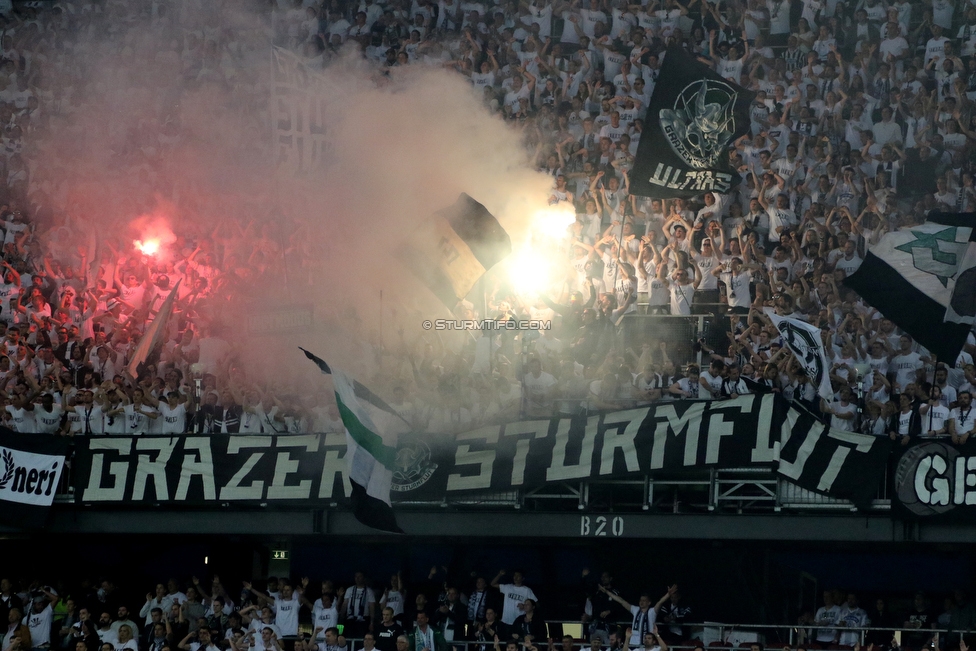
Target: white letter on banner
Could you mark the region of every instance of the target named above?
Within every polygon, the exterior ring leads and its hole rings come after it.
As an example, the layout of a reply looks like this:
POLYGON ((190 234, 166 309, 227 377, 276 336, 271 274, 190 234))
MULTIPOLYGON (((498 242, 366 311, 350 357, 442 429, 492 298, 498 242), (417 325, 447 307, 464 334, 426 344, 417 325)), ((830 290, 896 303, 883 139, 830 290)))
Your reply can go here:
POLYGON ((798 480, 802 474, 806 463, 817 444, 825 428, 823 424, 819 422, 815 422, 811 427, 804 441, 801 445, 796 454, 796 459, 793 463, 780 458, 778 472, 784 476, 796 480, 798 480))
MULTIPOLYGON (((318 498, 332 498, 337 474, 341 479, 343 488, 343 494, 347 497, 351 495, 351 485, 347 473, 347 465, 344 459, 344 450, 342 459, 339 455, 339 450, 327 450, 324 456, 321 483, 318 498)), ((324 447, 341 447, 345 449, 345 434, 330 433, 325 436, 324 447)))
MULTIPOLYGON (((310 479, 300 480, 298 484, 293 486, 285 485, 288 476, 297 473, 299 466, 299 459, 291 457, 291 452, 278 452, 272 484, 267 489, 267 499, 309 499, 312 483, 310 479)), ((304 448, 305 453, 314 453, 318 451, 319 445, 319 435, 292 435, 275 437, 275 443, 277 448, 287 448, 291 447, 304 448)))
POLYGON ((915 492, 918 497, 920 502, 924 504, 931 504, 931 494, 926 485, 926 476, 932 465, 932 457, 928 456, 921 459, 916 467, 914 482, 915 492))
POLYGON ((751 461, 758 464, 774 462, 777 458, 782 445, 780 441, 770 442, 772 420, 775 402, 774 394, 764 394, 755 396, 749 396, 753 401, 758 400, 760 405, 757 424, 757 430, 755 446, 751 454, 751 461))
MULTIPOLYGON (((220 500, 261 500, 264 496, 264 481, 257 480, 244 487, 240 484, 266 453, 256 452, 251 454, 241 467, 220 490, 220 500)), ((239 454, 241 450, 253 448, 270 448, 272 444, 272 436, 231 436, 228 442, 227 455, 234 455, 239 454)))
POLYGON ((948 468, 948 464, 945 458, 938 456, 933 459, 932 467, 940 476, 932 481, 934 496, 933 494, 932 505, 948 505, 950 501, 950 484, 948 479, 944 475, 948 468))
POLYGON ((958 456, 955 461, 956 465, 955 472, 955 487, 953 491, 953 503, 959 505, 963 504, 970 505, 976 504, 976 492, 966 489, 976 487, 976 475, 971 471, 976 470, 976 457, 966 457, 958 456))
MULTIPOLYGON (((511 423, 504 426, 504 436, 515 436, 534 433, 536 439, 547 437, 550 420, 542 420, 528 421, 511 423)), ((530 439, 519 439, 516 444, 516 451, 513 461, 513 466, 511 480, 512 486, 519 486, 524 484, 526 461, 531 441, 530 439)))
MULTIPOLYGON (((818 484, 817 489, 823 491, 829 491, 837 477, 852 449, 845 446, 837 446, 818 484)), ((878 439, 876 437, 853 432, 848 432, 829 429, 826 437, 853 445, 858 452, 867 454, 878 439)))
POLYGON ((170 501, 165 469, 179 440, 176 436, 168 439, 162 438, 138 438, 136 442, 136 450, 158 451, 155 461, 151 461, 149 454, 138 454, 137 463, 132 494, 132 501, 140 501, 144 499, 147 480, 152 476, 155 490, 156 501, 170 501))
POLYGON ((717 464, 719 461, 719 453, 722 437, 732 436, 734 433, 734 421, 730 422, 725 419, 724 414, 720 412, 711 414, 709 418, 707 433, 707 438, 705 464, 717 464))
POLYGON ((856 450, 861 453, 866 453, 870 451, 872 447, 879 439, 877 436, 863 434, 856 432, 850 432, 830 429, 828 432, 828 437, 855 446, 856 450))
POLYGON ((653 417, 658 421, 655 429, 651 457, 650 469, 660 469, 664 467, 665 461, 665 448, 669 431, 676 438, 684 434, 686 438, 683 465, 687 467, 697 465, 698 441, 700 433, 701 418, 705 407, 705 403, 699 402, 690 406, 679 419, 673 405, 665 405, 657 408, 653 417))
POLYGON ((846 459, 850 452, 850 448, 839 446, 835 450, 827 467, 824 471, 818 483, 817 489, 821 491, 829 491, 837 477, 846 459))
POLYGON ((926 485, 930 469, 939 475, 943 475, 949 466, 943 456, 931 455, 920 460, 915 473, 915 490, 922 503, 933 505, 948 505, 950 500, 949 480, 943 476, 934 478, 931 483, 933 491, 929 491, 926 485))
POLYGON ((601 475, 612 474, 615 451, 619 448, 623 453, 627 472, 637 472, 641 470, 635 444, 635 437, 649 412, 649 408, 644 408, 615 412, 606 415, 604 419, 604 432, 600 471, 601 475), (627 423, 622 432, 618 429, 610 426, 627 423))
POLYGON ((216 493, 214 471, 212 455, 209 438, 199 437, 186 437, 184 441, 184 456, 177 490, 174 500, 186 501, 191 478, 195 475, 199 475, 202 481, 203 499, 208 500, 216 500, 216 493), (197 450, 198 454, 191 456, 187 453, 192 450, 197 450))
POLYGON ((585 478, 591 475, 595 441, 599 426, 599 416, 588 417, 581 446, 580 459, 578 464, 572 465, 566 465, 566 456, 569 439, 570 425, 571 421, 567 419, 560 419, 555 438, 552 459, 546 474, 547 481, 556 481, 585 478))
POLYGON ((89 451, 91 458, 89 481, 82 498, 83 501, 120 501, 124 499, 127 474, 130 461, 114 461, 109 464, 109 473, 113 480, 112 486, 103 488, 100 483, 103 470, 104 454, 92 452, 96 450, 112 450, 121 455, 127 455, 131 453, 132 438, 91 438, 89 442, 89 451))
MULTIPOLYGON (((466 476, 456 473, 449 475, 447 485, 448 491, 490 488, 493 466, 496 456, 496 450, 484 450, 472 452, 469 445, 458 445, 455 454, 455 471, 462 466, 478 465, 479 469, 478 475, 466 476)), ((467 441, 483 439, 486 444, 494 445, 498 443, 500 426, 488 426, 471 431, 457 434, 456 441, 467 441)))

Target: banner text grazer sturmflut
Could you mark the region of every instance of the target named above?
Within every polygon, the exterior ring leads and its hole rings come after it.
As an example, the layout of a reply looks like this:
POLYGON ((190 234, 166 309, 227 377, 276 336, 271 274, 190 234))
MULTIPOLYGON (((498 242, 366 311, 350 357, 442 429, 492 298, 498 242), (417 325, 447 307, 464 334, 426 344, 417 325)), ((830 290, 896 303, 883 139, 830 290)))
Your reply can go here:
MULTIPOLYGON (((889 449, 889 440, 830 430, 808 413, 794 407, 777 395, 747 395, 727 401, 678 401, 578 418, 523 421, 481 427, 436 446, 431 442, 445 437, 409 435, 400 438, 392 489, 394 499, 437 499, 463 492, 526 489, 552 482, 712 467, 773 467, 787 480, 825 495, 853 500, 861 506, 869 504, 883 476, 889 449)), ((342 434, 300 435, 122 436, 79 438, 74 477, 76 500, 87 504, 156 503, 165 505, 280 504, 331 501, 349 494, 345 460, 345 440, 342 434)))

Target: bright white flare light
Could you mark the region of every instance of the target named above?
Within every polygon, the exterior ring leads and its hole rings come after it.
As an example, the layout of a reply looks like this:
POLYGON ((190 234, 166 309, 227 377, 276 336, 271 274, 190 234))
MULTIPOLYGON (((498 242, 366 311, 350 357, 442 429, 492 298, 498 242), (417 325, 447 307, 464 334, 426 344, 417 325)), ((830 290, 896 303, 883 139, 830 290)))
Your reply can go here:
POLYGON ((571 203, 561 202, 537 211, 532 220, 531 228, 544 238, 558 241, 566 238, 569 226, 576 221, 576 213, 571 203))
POLYGON ((521 296, 533 297, 548 290, 556 276, 554 269, 563 261, 561 254, 564 250, 569 226, 576 221, 575 210, 570 203, 562 202, 555 205, 545 207, 534 212, 530 220, 529 231, 521 245, 517 245, 508 261, 509 279, 514 291, 521 296))
POLYGON ((550 262, 531 246, 524 246, 514 251, 509 261, 509 272, 511 284, 516 293, 522 296, 538 294, 546 289, 550 282, 550 262))
POLYGON ((160 248, 160 241, 157 239, 149 239, 145 241, 136 240, 135 243, 136 248, 146 255, 153 256, 159 252, 160 248))

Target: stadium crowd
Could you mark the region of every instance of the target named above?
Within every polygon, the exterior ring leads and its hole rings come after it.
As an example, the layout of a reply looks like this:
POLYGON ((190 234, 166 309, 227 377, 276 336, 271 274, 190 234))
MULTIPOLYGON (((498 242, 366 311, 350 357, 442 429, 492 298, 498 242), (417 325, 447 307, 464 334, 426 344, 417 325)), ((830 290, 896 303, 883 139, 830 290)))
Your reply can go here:
MULTIPOLYGON (((501 571, 492 579, 474 574, 463 581, 446 581, 446 569, 435 566, 418 586, 408 586, 399 572, 384 585, 371 581, 359 570, 348 587, 331 580, 269 578, 259 584, 246 581, 227 583, 217 576, 206 582, 194 577, 184 586, 175 578, 157 584, 140 599, 132 599, 126 588, 108 579, 90 580, 78 585, 46 585, 36 580, 19 587, 6 577, 0 581, 0 613, 9 624, 3 632, 3 650, 56 649, 79 651, 251 651, 444 651, 451 649, 517 650, 666 651, 672 646, 703 650, 702 629, 696 626, 693 608, 675 584, 661 594, 644 592, 632 603, 614 586, 612 573, 605 571, 598 576, 583 569, 577 603, 586 603, 580 616, 582 640, 548 624, 538 598, 521 571, 501 571)), ((938 608, 919 592, 903 612, 893 612, 881 597, 867 610, 861 607, 856 594, 826 589, 820 609, 800 615, 796 649, 852 650, 871 645, 880 650, 930 648, 967 651, 966 640, 957 633, 969 631, 976 622, 976 610, 963 591, 957 591, 938 608), (940 640, 933 629, 954 632, 940 640)), ((770 647, 776 645, 778 633, 770 629, 765 636, 770 647)), ((762 651, 763 643, 741 644, 752 651, 762 651)), ((722 639, 717 646, 728 647, 730 641, 722 639)))
MULTIPOLYGON (((246 373, 237 362, 237 345, 215 314, 254 285, 312 282, 316 253, 300 223, 263 204, 215 223, 198 215, 228 214, 226 198, 195 193, 192 180, 182 179, 179 143, 194 135, 176 100, 161 109, 143 101, 137 129, 87 133, 77 118, 93 107, 104 83, 86 61, 92 51, 126 61, 144 56, 161 72, 131 81, 141 90, 218 86, 240 101, 210 107, 252 130, 240 139, 240 156, 252 156, 267 128, 267 88, 241 74, 252 54, 273 44, 302 55, 310 67, 325 66, 344 48, 357 47, 382 70, 410 64, 449 68, 468 78, 490 110, 520 132, 540 171, 552 176, 551 204, 569 203, 578 215, 557 255, 564 271, 539 298, 518 294, 499 282, 487 298, 487 317, 552 320, 553 329, 527 333, 503 332, 456 348, 435 337, 363 347, 380 362, 373 384, 419 430, 452 434, 492 420, 610 408, 674 398, 718 398, 765 390, 806 402, 842 430, 859 430, 905 442, 916 436, 946 436, 963 443, 973 431, 974 337, 957 360, 936 360, 843 285, 873 243, 888 230, 919 224, 931 210, 974 211, 973 151, 976 87, 976 6, 959 1, 727 0, 477 2, 472 0, 279 0, 259 4, 265 24, 234 19, 240 3, 185 0, 65 0, 3 8, 0 92, 3 282, 0 286, 4 423, 21 432, 77 434, 342 431, 336 408, 321 404, 321 391, 246 373), (667 45, 680 44, 727 78, 757 92, 750 130, 729 153, 743 181, 730 193, 664 201, 630 195, 628 177, 667 45), (820 326, 830 359, 835 400, 821 402, 801 367, 784 348, 764 308, 820 326), (180 204, 166 261, 134 246, 121 227, 132 214, 150 214, 159 196, 180 204), (178 298, 161 354, 132 381, 124 371, 138 340, 179 281, 178 298), (112 157, 94 178, 77 161, 94 138, 111 142, 112 157), (91 236, 79 214, 119 214, 116 232, 91 236), (708 330, 676 338, 675 315, 707 315, 708 330), (632 336, 620 322, 631 313, 658 317, 655 328, 632 336)), ((462 301, 456 315, 476 318, 481 308, 462 301)))
MULTIPOLYGON (((598 1, 485 3, 470 1, 363 3, 274 5, 278 41, 306 54, 311 65, 324 65, 350 40, 383 66, 423 65, 448 67, 468 77, 492 111, 521 131, 541 171, 553 177, 550 204, 570 203, 578 214, 561 254, 570 260, 565 273, 539 301, 496 288, 488 302, 492 317, 551 319, 555 328, 525 335, 500 335, 489 345, 491 378, 473 348, 465 356, 427 349, 416 381, 393 380, 405 415, 419 426, 454 431, 503 415, 541 416, 678 398, 720 398, 767 390, 805 402, 838 429, 862 431, 906 443, 914 437, 946 437, 963 444, 974 429, 971 409, 976 341, 971 335, 957 360, 938 360, 844 286, 843 279, 858 269, 868 248, 891 230, 922 223, 929 211, 974 211, 973 158, 976 81, 976 8, 971 3, 808 0, 649 2, 598 1), (742 181, 730 194, 710 192, 693 199, 656 200, 629 194, 629 175, 645 124, 647 109, 668 45, 683 46, 726 78, 756 92, 749 133, 734 143, 729 156, 742 181), (799 318, 820 327, 830 361, 835 400, 824 401, 783 343, 765 311, 799 318), (655 327, 630 337, 620 318, 629 315, 709 315, 709 328, 681 341, 672 319, 660 318, 655 327), (692 364, 703 348, 704 364, 692 364)), ((463 302, 458 312, 473 317, 472 306, 463 302)))

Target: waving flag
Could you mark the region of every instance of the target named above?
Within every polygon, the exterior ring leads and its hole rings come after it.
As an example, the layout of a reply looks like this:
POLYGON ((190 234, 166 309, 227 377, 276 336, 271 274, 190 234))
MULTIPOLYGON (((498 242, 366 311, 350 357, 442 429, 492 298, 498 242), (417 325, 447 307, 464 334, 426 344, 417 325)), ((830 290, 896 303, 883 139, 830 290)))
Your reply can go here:
POLYGON ((976 317, 976 213, 932 213, 925 223, 886 234, 867 254, 863 263, 844 283, 927 349, 951 366, 959 355, 976 317))
POLYGON ((750 126, 749 109, 755 94, 723 78, 678 46, 670 46, 667 51, 648 109, 646 122, 630 177, 630 189, 633 194, 661 198, 692 197, 708 191, 726 192, 740 182, 739 173, 731 168, 728 155, 730 144, 747 132, 750 126))
POLYGON ((308 351, 301 349, 324 373, 332 376, 337 405, 346 431, 348 476, 352 487, 352 504, 355 517, 363 524, 376 529, 397 533, 403 533, 397 523, 390 501, 390 492, 397 456, 397 437, 409 431, 409 426, 390 406, 364 386, 308 351))
POLYGON ((434 214, 430 220, 419 226, 400 253, 400 257, 411 271, 451 310, 464 298, 482 275, 511 252, 511 239, 496 219, 484 206, 463 192, 454 204, 434 214))
POLYGON ((162 342, 167 323, 172 315, 174 304, 182 279, 179 279, 151 322, 134 350, 126 367, 126 373, 134 380, 138 379, 148 359, 162 342))
POLYGON ((778 316, 771 309, 765 313, 770 318, 782 337, 785 344, 790 350, 801 365, 813 385, 817 388, 818 394, 828 402, 832 401, 834 396, 829 377, 830 366, 822 339, 820 329, 799 319, 778 316))

